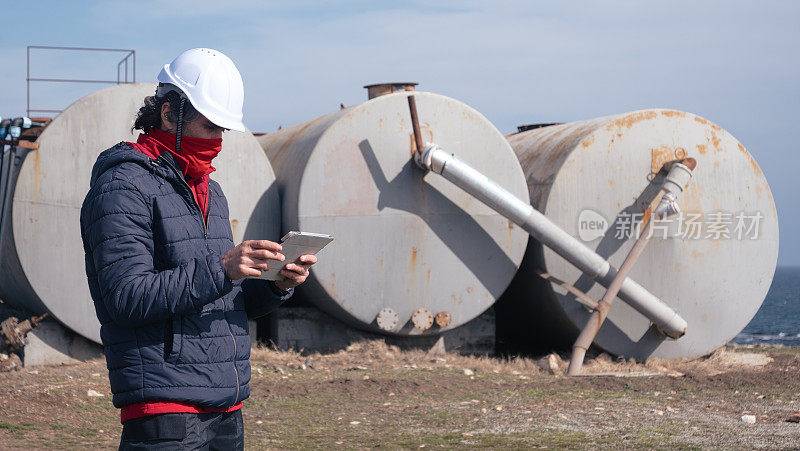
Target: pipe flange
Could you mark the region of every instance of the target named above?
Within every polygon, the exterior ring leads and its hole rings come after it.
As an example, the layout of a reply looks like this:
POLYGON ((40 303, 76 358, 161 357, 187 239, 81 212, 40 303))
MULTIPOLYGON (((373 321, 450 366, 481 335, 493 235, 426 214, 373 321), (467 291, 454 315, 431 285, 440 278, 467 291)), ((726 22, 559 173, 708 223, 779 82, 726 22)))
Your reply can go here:
POLYGON ((392 309, 388 307, 384 307, 377 315, 376 321, 379 327, 383 330, 387 331, 391 331, 395 329, 398 323, 398 316, 396 312, 392 309))
POLYGON ((412 320, 414 327, 418 329, 423 331, 429 329, 433 325, 434 319, 432 312, 428 308, 423 307, 416 310, 412 315, 412 320))
POLYGON ((414 161, 419 168, 428 172, 431 168, 431 152, 433 149, 431 145, 428 145, 422 150, 414 153, 414 161))
POLYGON ((435 317, 435 321, 438 326, 442 328, 446 327, 452 322, 452 317, 450 313, 446 311, 439 311, 435 317))

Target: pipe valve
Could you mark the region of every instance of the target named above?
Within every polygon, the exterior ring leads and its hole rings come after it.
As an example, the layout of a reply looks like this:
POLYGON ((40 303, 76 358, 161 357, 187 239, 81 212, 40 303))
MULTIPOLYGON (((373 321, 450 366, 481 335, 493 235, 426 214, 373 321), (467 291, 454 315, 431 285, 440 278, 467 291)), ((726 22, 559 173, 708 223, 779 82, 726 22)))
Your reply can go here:
POLYGON ((675 162, 670 165, 668 173, 662 185, 662 189, 664 194, 655 210, 655 214, 657 218, 666 218, 678 214, 681 210, 677 202, 677 197, 685 188, 691 180, 693 174, 693 170, 696 166, 696 162, 692 157, 675 162))

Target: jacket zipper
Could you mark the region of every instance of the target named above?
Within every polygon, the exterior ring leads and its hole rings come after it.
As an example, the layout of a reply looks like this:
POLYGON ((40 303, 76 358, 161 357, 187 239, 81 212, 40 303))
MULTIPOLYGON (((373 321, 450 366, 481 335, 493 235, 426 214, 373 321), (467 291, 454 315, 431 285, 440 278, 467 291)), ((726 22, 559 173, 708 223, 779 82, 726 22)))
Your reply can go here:
MULTIPOLYGON (((210 215, 212 198, 212 191, 209 185, 209 192, 208 203, 207 207, 206 216, 203 221, 205 229, 204 230, 204 240, 207 250, 211 250, 208 247, 207 237, 208 233, 208 223, 211 217, 210 215)), ((201 214, 202 216, 202 209, 201 214)), ((198 206, 199 209, 199 203, 198 206)))
MULTIPOLYGON (((209 250, 207 241, 208 227, 208 222, 210 219, 210 214, 212 198, 212 191, 209 185, 209 200, 207 208, 207 217, 204 219, 202 210, 193 195, 194 203, 201 216, 201 221, 204 226, 204 240, 207 250, 209 250)), ((229 333, 233 341, 233 354, 232 361, 234 369, 236 384, 236 393, 233 405, 237 405, 240 388, 238 373, 238 369, 236 367, 236 340, 229 323, 228 325, 229 333)), ((189 191, 190 195, 192 192, 188 184, 184 179, 181 172, 176 169, 172 164, 165 160, 164 160, 176 174, 183 184, 189 191)), ((224 305, 223 307, 223 315, 224 313, 224 305)))

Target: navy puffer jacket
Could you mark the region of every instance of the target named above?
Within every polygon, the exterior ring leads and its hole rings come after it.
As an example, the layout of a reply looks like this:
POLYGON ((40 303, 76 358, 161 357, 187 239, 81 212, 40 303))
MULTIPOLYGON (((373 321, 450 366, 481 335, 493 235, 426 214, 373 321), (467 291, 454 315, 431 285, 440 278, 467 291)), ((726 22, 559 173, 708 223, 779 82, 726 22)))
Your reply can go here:
POLYGON ((200 210, 173 157, 166 151, 155 161, 123 142, 100 154, 93 168, 90 187, 81 209, 81 227, 89 286, 101 327, 101 334, 115 406, 151 401, 174 401, 189 402, 213 408, 228 408, 248 397, 250 376, 248 318, 264 315, 290 297, 291 293, 283 295, 272 285, 263 280, 228 281, 221 262, 221 255, 234 247, 226 198, 215 181, 209 183, 209 209, 206 227, 200 210))

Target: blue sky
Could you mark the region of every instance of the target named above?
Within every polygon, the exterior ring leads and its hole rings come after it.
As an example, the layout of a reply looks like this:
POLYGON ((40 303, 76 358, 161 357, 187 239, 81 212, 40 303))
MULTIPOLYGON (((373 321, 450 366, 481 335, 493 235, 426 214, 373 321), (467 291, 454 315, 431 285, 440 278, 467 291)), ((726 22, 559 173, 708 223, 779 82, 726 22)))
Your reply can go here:
MULTIPOLYGON (((4 24, 0 48, 3 68, 0 72, 0 115, 20 115, 25 111, 25 61, 27 44, 130 48, 137 51, 137 80, 153 81, 161 66, 186 48, 203 46, 221 49, 237 63, 246 81, 245 123, 254 131, 269 131, 318 116, 337 108, 340 102, 351 105, 365 100, 364 84, 387 81, 418 81, 420 88, 460 99, 483 113, 504 133, 523 123, 570 121, 652 107, 676 108, 704 116, 728 130, 748 148, 763 169, 776 199, 781 228, 780 265, 800 265, 800 237, 795 231, 800 220, 794 173, 799 169, 800 56, 800 2, 613 1, 593 2, 465 1, 417 2, 339 1, 245 2, 64 1, 8 2, 3 5, 4 24)), ((116 55, 85 57, 38 53, 32 60, 33 75, 116 79, 116 55)), ((37 86, 33 89, 33 107, 60 108, 100 86, 37 86)))

